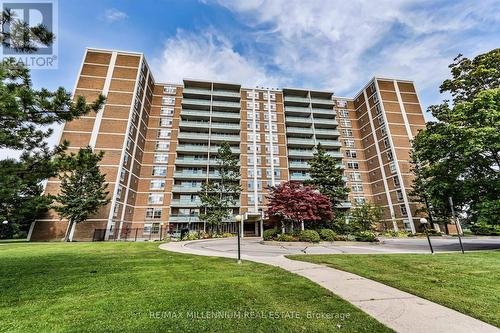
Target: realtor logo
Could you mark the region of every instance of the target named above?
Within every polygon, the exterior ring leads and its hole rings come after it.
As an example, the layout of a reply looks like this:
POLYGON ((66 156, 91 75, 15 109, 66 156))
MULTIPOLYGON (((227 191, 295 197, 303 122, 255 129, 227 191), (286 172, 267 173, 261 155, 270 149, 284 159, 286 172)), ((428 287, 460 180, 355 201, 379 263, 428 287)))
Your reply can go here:
POLYGON ((0 54, 3 60, 14 58, 16 62, 22 63, 26 66, 32 69, 57 69, 57 2, 48 0, 33 0, 29 1, 24 1, 2 2, 2 9, 1 34, 2 42, 0 54), (52 34, 56 36, 51 43, 47 43, 47 36, 52 34))

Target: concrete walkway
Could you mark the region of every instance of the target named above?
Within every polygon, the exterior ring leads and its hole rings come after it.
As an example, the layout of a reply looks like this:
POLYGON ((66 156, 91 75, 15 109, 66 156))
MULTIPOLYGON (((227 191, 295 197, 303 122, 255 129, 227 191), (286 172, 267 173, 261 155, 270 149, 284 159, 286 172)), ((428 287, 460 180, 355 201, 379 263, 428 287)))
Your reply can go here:
MULTIPOLYGON (((419 333, 441 332, 446 333, 487 333, 500 332, 498 328, 448 308, 424 299, 360 276, 320 265, 287 259, 282 255, 271 256, 243 255, 241 259, 276 266, 309 279, 351 303, 387 326, 398 332, 419 333)), ((213 256, 231 258, 236 259, 235 253, 224 252, 202 248, 190 247, 185 245, 205 242, 209 244, 210 240, 187 242, 173 242, 162 244, 160 248, 169 251, 206 256, 213 256)))

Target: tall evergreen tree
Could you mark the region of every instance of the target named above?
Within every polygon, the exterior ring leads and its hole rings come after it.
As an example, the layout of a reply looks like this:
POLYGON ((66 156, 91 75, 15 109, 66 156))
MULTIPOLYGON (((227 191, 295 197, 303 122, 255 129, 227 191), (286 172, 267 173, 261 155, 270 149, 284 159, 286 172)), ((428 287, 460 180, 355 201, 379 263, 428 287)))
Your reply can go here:
POLYGON ((485 54, 479 55, 472 60, 459 56, 450 66, 453 78, 445 81, 441 86, 441 91, 450 93, 453 97, 453 101, 429 107, 429 111, 438 120, 428 122, 425 129, 419 132, 413 143, 413 161, 416 178, 412 195, 424 204, 426 199, 435 217, 443 223, 447 223, 451 213, 448 197, 452 197, 456 211, 467 216, 469 221, 496 224, 500 223, 500 49, 495 49, 485 54))
POLYGON ((338 207, 340 203, 346 200, 348 196, 349 190, 344 179, 343 180, 344 173, 343 169, 338 166, 338 161, 334 158, 326 153, 325 149, 318 143, 313 159, 309 160, 310 169, 309 171, 311 179, 305 181, 305 185, 311 185, 317 188, 321 193, 325 195, 330 199, 333 211, 335 216, 341 215, 343 210, 338 207))
POLYGON ((91 147, 81 148, 77 154, 72 153, 61 161, 64 172, 59 176, 61 183, 60 194, 54 197, 56 203, 53 207, 59 214, 63 218, 67 218, 69 223, 65 239, 66 241, 70 240, 70 234, 75 225, 85 221, 101 207, 109 203, 107 187, 108 185, 105 181, 105 175, 101 174, 98 165, 104 155, 102 151, 97 154, 93 152, 91 147))
POLYGON ((230 218, 232 211, 232 207, 238 202, 241 191, 241 187, 239 183, 240 175, 239 159, 236 155, 232 153, 229 143, 225 142, 219 147, 216 159, 216 165, 214 170, 218 175, 216 181, 210 179, 202 185, 199 195, 201 202, 201 211, 200 218, 208 224, 213 233, 213 227, 216 227, 216 232, 219 232, 220 225, 226 219, 230 218))

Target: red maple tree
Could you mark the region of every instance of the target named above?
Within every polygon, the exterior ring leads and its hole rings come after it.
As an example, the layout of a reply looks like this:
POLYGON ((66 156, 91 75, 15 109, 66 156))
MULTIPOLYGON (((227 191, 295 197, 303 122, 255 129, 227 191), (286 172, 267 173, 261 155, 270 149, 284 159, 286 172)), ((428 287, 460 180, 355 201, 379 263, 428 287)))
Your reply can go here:
POLYGON ((333 218, 331 203, 329 198, 321 193, 312 186, 305 186, 300 183, 294 182, 286 182, 271 188, 268 198, 268 216, 274 220, 278 220, 285 224, 288 222, 301 224, 304 222, 316 222, 330 220, 333 218))

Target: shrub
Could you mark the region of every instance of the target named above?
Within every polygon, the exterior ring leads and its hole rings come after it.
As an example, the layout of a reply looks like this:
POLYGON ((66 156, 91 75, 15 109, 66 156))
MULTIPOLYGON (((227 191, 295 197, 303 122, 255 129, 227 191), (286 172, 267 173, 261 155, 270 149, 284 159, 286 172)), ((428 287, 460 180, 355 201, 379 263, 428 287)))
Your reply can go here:
POLYGON ((479 223, 481 224, 476 224, 471 226, 470 228, 471 232, 477 235, 495 236, 499 236, 500 234, 500 227, 479 223))
POLYGON ((290 242, 295 240, 293 236, 288 234, 281 234, 277 239, 278 241, 283 242, 290 242))
POLYGON ((319 232, 320 238, 325 241, 334 241, 336 236, 337 236, 335 232, 333 230, 329 229, 321 229, 319 232))
POLYGON ((263 238, 265 241, 269 241, 274 239, 278 234, 278 230, 276 229, 268 229, 263 232, 263 238))
POLYGON ((192 232, 185 234, 184 237, 181 239, 184 241, 196 240, 200 238, 199 237, 198 233, 192 232))
POLYGON ((304 242, 308 242, 317 243, 320 241, 320 237, 318 233, 314 230, 305 230, 303 231, 302 231, 299 237, 299 240, 304 242))
POLYGON ((220 236, 223 238, 227 238, 235 236, 231 233, 224 233, 220 236))
POLYGON ((373 232, 369 231, 361 231, 355 235, 355 239, 358 241, 365 242, 377 242, 378 240, 376 236, 373 232))
POLYGON ((334 240, 337 241, 355 241, 356 239, 357 238, 353 235, 349 234, 345 235, 336 235, 334 240))

